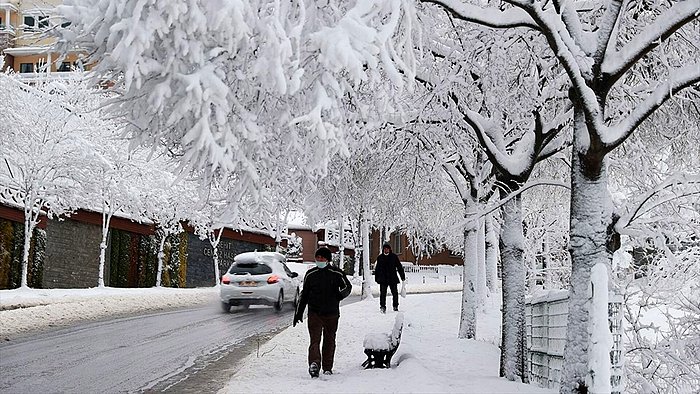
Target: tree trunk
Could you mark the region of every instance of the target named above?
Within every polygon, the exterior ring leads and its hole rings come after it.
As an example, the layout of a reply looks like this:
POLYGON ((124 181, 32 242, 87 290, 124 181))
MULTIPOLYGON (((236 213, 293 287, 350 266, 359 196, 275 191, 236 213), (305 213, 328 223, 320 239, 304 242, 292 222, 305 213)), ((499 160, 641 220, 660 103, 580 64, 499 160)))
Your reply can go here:
POLYGON ((343 215, 339 215, 339 239, 338 243, 339 257, 339 261, 338 266, 342 271, 344 268, 344 262, 345 264, 344 257, 345 253, 344 252, 344 230, 345 232, 344 223, 344 219, 343 215))
POLYGON ((31 239, 33 232, 35 224, 32 215, 33 215, 31 207, 25 207, 24 212, 24 240, 22 261, 21 276, 21 288, 28 288, 28 274, 29 256, 31 243, 31 239))
POLYGON ((485 265, 486 273, 486 284, 490 293, 496 293, 498 289, 498 279, 497 270, 499 249, 498 248, 498 238, 493 221, 494 220, 492 216, 487 216, 485 222, 485 243, 486 267, 485 265))
POLYGON ((105 263, 106 259, 107 239, 109 231, 109 225, 112 217, 112 213, 106 214, 103 206, 103 215, 102 232, 102 236, 100 246, 99 268, 98 271, 98 287, 105 287, 104 279, 105 263))
POLYGON ((372 298, 371 288, 371 284, 372 278, 371 279, 370 260, 369 229, 369 225, 364 218, 361 224, 362 241, 363 249, 362 253, 363 265, 363 275, 362 290, 361 299, 372 298))
POLYGON ((597 263, 602 263, 609 267, 611 257, 606 248, 607 228, 611 221, 612 208, 607 187, 607 173, 605 163, 605 153, 592 150, 583 151, 578 136, 582 133, 587 134, 584 123, 580 120, 574 122, 574 147, 572 156, 570 242, 570 250, 572 265, 569 295, 569 309, 566 342, 564 352, 564 365, 560 389, 560 393, 578 393, 585 385, 588 368, 588 343, 589 307, 590 303, 588 291, 591 269, 597 263))
POLYGON ((486 301, 488 297, 488 294, 486 282, 486 275, 485 258, 486 260, 485 251, 485 221, 483 217, 479 219, 479 221, 476 240, 477 244, 477 286, 478 305, 480 305, 482 310, 486 311, 486 301))
POLYGON ((156 280, 156 287, 161 287, 162 275, 163 267, 164 249, 164 245, 167 237, 166 233, 163 233, 159 244, 159 248, 157 258, 158 256, 158 264, 156 280))
POLYGON ((475 339, 477 324, 476 320, 477 298, 476 288, 477 282, 477 230, 478 222, 470 222, 465 227, 464 234, 463 269, 464 275, 463 280, 462 303, 460 323, 458 338, 463 339, 475 339))
MULTIPOLYGON (((359 274, 360 268, 359 269, 360 261, 358 258, 358 254, 356 253, 355 253, 354 264, 354 268, 353 277, 356 278, 360 275, 359 274)), ((357 251, 361 251, 362 245, 362 234, 359 234, 360 239, 359 242, 356 242, 356 246, 355 250, 357 251)), ((352 228, 352 231, 353 235, 358 234, 357 229, 357 228, 352 228)), ((361 226, 362 219, 360 217, 358 225, 359 224, 361 226)), ((364 252, 360 252, 360 256, 364 255, 364 252)), ((358 239, 354 237, 356 241, 358 239)), ((351 223, 354 223, 352 220, 351 223)))
MULTIPOLYGON (((520 195, 518 195, 505 203, 502 207, 503 224, 501 230, 502 293, 503 300, 502 311, 502 336, 500 376, 512 381, 522 381, 524 374, 524 342, 525 320, 525 268, 523 258, 523 233, 521 203, 520 195)), ((504 191, 502 197, 508 194, 504 191)))

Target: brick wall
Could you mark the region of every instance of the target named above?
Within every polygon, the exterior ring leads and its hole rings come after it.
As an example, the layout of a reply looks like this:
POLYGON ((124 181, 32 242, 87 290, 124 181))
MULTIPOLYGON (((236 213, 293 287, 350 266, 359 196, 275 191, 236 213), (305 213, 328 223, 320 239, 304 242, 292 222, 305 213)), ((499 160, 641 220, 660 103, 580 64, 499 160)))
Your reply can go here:
MULTIPOLYGON (((101 227, 94 225, 67 219, 62 221, 49 220, 47 227, 46 257, 44 265, 43 288, 84 288, 97 286, 98 282, 99 256, 99 245, 101 238, 101 227)), ((105 267, 105 273, 109 272, 109 267, 105 267)), ((105 284, 109 279, 105 277, 105 284)))
MULTIPOLYGON (((186 287, 203 287, 215 285, 212 249, 208 240, 201 240, 195 235, 189 232, 188 247, 188 257, 186 281, 186 287)), ((219 268, 222 275, 230 266, 235 256, 240 253, 258 250, 259 251, 270 250, 267 245, 238 240, 233 240, 222 238, 218 247, 219 263, 219 268)))

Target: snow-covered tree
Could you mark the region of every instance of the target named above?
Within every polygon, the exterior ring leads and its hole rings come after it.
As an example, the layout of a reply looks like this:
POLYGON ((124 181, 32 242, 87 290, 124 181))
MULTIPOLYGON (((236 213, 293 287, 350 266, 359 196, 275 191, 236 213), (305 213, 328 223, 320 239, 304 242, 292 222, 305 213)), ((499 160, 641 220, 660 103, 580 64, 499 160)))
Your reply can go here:
POLYGON ((191 213, 190 209, 198 198, 195 189, 196 183, 190 179, 177 181, 174 174, 165 170, 168 160, 154 160, 150 163, 155 167, 150 169, 151 173, 148 186, 144 200, 144 211, 147 218, 153 221, 156 228, 156 233, 159 238, 158 255, 158 263, 155 286, 160 288, 164 266, 164 249, 168 237, 175 236, 183 231, 181 223, 187 220, 191 213))
POLYGON ((425 0, 452 13, 456 18, 499 29, 529 28, 541 33, 567 75, 571 85, 570 95, 574 108, 574 135, 572 169, 571 240, 572 270, 569 318, 561 392, 573 392, 585 386, 588 356, 588 304, 587 289, 591 266, 601 262, 609 265, 610 255, 606 248, 608 227, 613 219, 607 189, 606 156, 626 140, 644 120, 672 96, 700 80, 698 47, 692 43, 699 33, 697 19, 700 2, 695 0, 648 4, 643 2, 597 1, 590 5, 582 2, 509 1, 507 7, 474 4, 456 0, 425 0))
POLYGON ((112 90, 118 94, 109 109, 128 120, 128 130, 137 142, 164 143, 180 158, 183 167, 201 171, 203 181, 209 183, 213 177, 231 178, 231 201, 257 196, 271 184, 287 182, 289 173, 277 171, 279 164, 294 158, 297 177, 308 178, 326 174, 330 158, 336 153, 347 153, 346 134, 352 130, 363 130, 367 121, 391 110, 393 97, 402 83, 400 73, 412 74, 412 53, 403 49, 413 47, 413 31, 393 34, 394 28, 402 19, 409 22, 414 16, 395 4, 384 4, 368 1, 328 6, 316 2, 272 1, 214 3, 202 0, 150 1, 112 0, 95 3, 89 0, 67 0, 57 10, 71 25, 59 32, 59 49, 79 47, 91 54, 89 61, 94 61, 93 75, 101 80, 107 79, 115 83, 112 90), (371 105, 358 100, 356 89, 361 85, 377 97, 371 105), (286 140, 283 148, 276 143, 281 137, 286 140), (351 112, 346 107, 351 104, 357 109, 351 112), (369 73, 364 64, 372 65, 369 73))
POLYGON ((117 130, 114 126, 110 127, 110 122, 98 122, 99 128, 93 129, 90 136, 102 161, 90 169, 92 173, 91 180, 87 185, 89 192, 84 201, 84 208, 97 210, 102 216, 100 251, 98 279, 98 287, 103 287, 107 245, 111 220, 115 215, 124 215, 133 220, 141 221, 147 219, 145 202, 148 200, 149 188, 154 173, 151 168, 152 164, 148 158, 148 153, 142 149, 129 152, 128 147, 128 142, 118 137, 117 130))
POLYGON ((42 81, 34 86, 27 85, 11 74, 0 74, 0 133, 3 141, 0 145, 0 156, 3 161, 0 166, 0 185, 13 191, 23 205, 24 217, 24 245, 22 257, 21 287, 27 287, 27 282, 30 242, 41 215, 60 215, 75 209, 85 184, 90 180, 86 168, 91 166, 93 156, 91 144, 81 135, 91 120, 79 118, 70 103, 70 95, 79 93, 80 87, 79 83, 42 81))

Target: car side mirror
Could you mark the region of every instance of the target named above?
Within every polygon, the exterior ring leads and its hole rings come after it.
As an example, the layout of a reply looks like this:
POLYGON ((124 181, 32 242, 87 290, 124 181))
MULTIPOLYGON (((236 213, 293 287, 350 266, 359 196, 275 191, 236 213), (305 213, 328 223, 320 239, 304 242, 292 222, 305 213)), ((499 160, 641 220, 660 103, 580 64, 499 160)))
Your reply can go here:
POLYGON ((291 278, 295 278, 299 276, 300 275, 296 272, 292 272, 290 275, 291 278))

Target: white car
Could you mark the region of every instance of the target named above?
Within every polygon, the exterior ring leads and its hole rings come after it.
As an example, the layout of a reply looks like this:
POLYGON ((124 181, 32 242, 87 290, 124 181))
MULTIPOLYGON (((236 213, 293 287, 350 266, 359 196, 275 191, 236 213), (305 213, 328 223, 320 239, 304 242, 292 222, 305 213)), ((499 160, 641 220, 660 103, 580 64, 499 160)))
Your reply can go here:
POLYGON ((298 301, 300 284, 297 273, 290 270, 285 263, 285 256, 276 252, 246 252, 235 256, 234 262, 221 279, 220 294, 222 309, 226 312, 230 311, 231 306, 242 306, 246 308, 251 305, 271 305, 279 312, 282 308, 283 304, 289 302, 296 306, 298 301))

